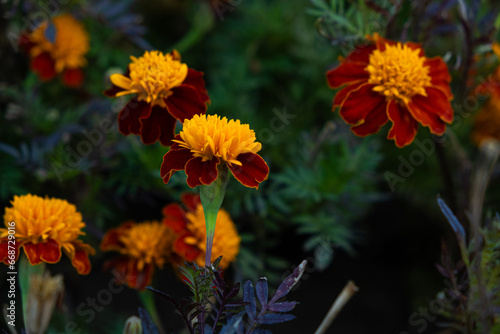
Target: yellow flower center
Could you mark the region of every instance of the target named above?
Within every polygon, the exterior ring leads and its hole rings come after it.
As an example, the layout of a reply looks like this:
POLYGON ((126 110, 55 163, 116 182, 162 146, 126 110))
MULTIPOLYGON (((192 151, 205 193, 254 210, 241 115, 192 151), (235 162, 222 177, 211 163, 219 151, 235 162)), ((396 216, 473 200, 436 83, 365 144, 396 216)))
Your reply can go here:
POLYGON ((174 238, 173 234, 167 226, 157 221, 148 221, 136 224, 135 224, 122 235, 118 238, 125 246, 119 251, 123 254, 138 260, 138 270, 143 270, 145 264, 153 264, 161 268, 167 259, 168 254, 174 238))
POLYGON ((84 56, 89 51, 89 37, 82 24, 76 20, 69 14, 64 14, 53 18, 52 22, 55 28, 55 39, 53 42, 47 39, 46 34, 46 30, 48 26, 47 22, 42 24, 31 34, 30 39, 35 45, 30 51, 32 58, 44 52, 48 52, 55 63, 55 70, 59 73, 68 68, 79 68, 85 66, 87 62, 84 56))
POLYGON ((366 68, 370 75, 368 82, 376 85, 373 90, 382 94, 388 99, 395 99, 404 104, 408 103, 414 95, 418 94, 426 96, 425 87, 431 85, 431 79, 429 75, 429 67, 424 65, 425 57, 419 56, 420 50, 413 50, 406 45, 399 43, 395 45, 386 45, 386 51, 374 50, 369 58, 369 64, 366 68))
POLYGON ((172 94, 171 89, 181 85, 188 73, 188 68, 186 64, 181 63, 177 53, 164 55, 162 52, 156 51, 146 52, 142 57, 136 58, 132 56, 132 62, 129 66, 130 76, 126 77, 120 74, 113 74, 110 78, 114 85, 126 89, 115 96, 120 96, 133 93, 137 93, 138 99, 154 105, 159 105, 165 108, 166 106, 164 100, 172 94))
MULTIPOLYGON (((230 263, 234 261, 239 252, 240 238, 233 222, 228 212, 223 209, 220 209, 217 216, 216 226, 212 249, 212 261, 213 261, 222 255, 221 266, 223 270, 228 267, 230 263)), ((188 212, 186 215, 188 222, 187 227, 191 232, 194 235, 185 239, 185 242, 192 245, 196 245, 202 252, 195 260, 198 265, 203 266, 205 261, 206 243, 206 232, 204 212, 201 204, 198 204, 194 212, 188 212)))
POLYGON ((259 142, 255 142, 256 139, 254 131, 250 129, 248 124, 241 124, 239 120, 229 120, 225 117, 221 119, 218 115, 196 115, 191 119, 185 120, 183 124, 183 128, 180 134, 181 140, 173 140, 185 148, 190 149, 195 157, 201 157, 203 161, 211 160, 214 156, 230 164, 242 165, 240 161, 236 160, 239 154, 246 153, 256 153, 260 150, 262 146, 259 142))
MULTIPOLYGON (((5 226, 8 227, 9 222, 15 222, 15 235, 18 242, 25 241, 29 241, 35 244, 52 239, 58 242, 61 246, 73 248, 70 243, 78 239, 79 236, 86 234, 80 230, 85 226, 80 212, 77 212, 76 207, 64 200, 52 198, 44 198, 30 194, 22 196, 14 196, 14 200, 11 201, 12 207, 5 208, 4 221, 5 226)), ((0 228, 0 237, 6 237, 8 234, 8 229, 0 228)))

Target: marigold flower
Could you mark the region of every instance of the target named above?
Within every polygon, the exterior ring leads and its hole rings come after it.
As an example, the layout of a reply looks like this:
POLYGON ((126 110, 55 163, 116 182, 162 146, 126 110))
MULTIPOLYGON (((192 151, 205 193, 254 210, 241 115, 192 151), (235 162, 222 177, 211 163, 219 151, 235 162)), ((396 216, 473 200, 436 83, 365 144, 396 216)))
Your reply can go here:
MULTIPOLYGON (((495 68, 493 72, 488 76, 487 80, 478 85, 477 90, 476 88, 475 93, 482 95, 489 95, 494 96, 498 100, 500 97, 500 66, 495 68)), ((500 59, 500 43, 492 43, 492 50, 495 55, 497 59, 500 59)))
MULTIPOLYGON (((206 232, 204 212, 200 200, 199 196, 191 194, 184 194, 181 199, 183 206, 174 203, 164 207, 163 212, 163 223, 167 226, 175 233, 176 237, 173 246, 173 252, 183 260, 189 262, 195 262, 200 266, 205 266, 206 240, 206 232)), ((212 262, 222 255, 222 259, 220 263, 222 270, 226 269, 236 258, 239 252, 240 240, 237 230, 227 211, 220 209, 218 213, 212 248, 212 262)))
POLYGON ((5 208, 4 223, 7 228, 0 228, 0 260, 8 265, 8 246, 14 246, 12 242, 9 243, 9 231, 15 230, 16 262, 19 255, 19 250, 22 246, 31 265, 36 265, 42 262, 51 263, 58 263, 62 256, 61 248, 71 260, 72 264, 77 270, 79 274, 89 274, 91 267, 88 255, 95 253, 93 247, 80 241, 78 237, 85 234, 82 230, 85 224, 82 220, 82 215, 77 211, 75 206, 64 200, 53 198, 44 198, 30 194, 22 196, 14 196, 11 207, 5 208), (16 223, 13 227, 11 222, 16 223))
POLYGON ((140 135, 144 144, 151 144, 159 140, 162 145, 170 147, 173 138, 176 120, 183 121, 192 117, 196 114, 204 114, 209 100, 206 90, 202 72, 188 68, 186 64, 182 63, 178 52, 174 50, 172 53, 164 54, 158 51, 145 52, 143 56, 138 58, 133 57, 127 72, 123 75, 114 73, 110 78, 113 84, 112 88, 104 92, 107 96, 116 97, 131 94, 136 94, 134 98, 126 105, 119 115, 119 130, 123 135, 136 134, 140 135))
POLYGON ((494 94, 490 97, 486 103, 479 112, 476 117, 473 131, 472 132, 472 139, 478 146, 483 141, 490 138, 493 139, 500 140, 500 96, 494 94))
POLYGON ((161 168, 161 173, 164 183, 168 183, 171 177, 176 171, 185 170, 187 177, 187 184, 193 188, 199 185, 209 185, 219 177, 218 164, 225 164, 239 182, 248 187, 258 188, 259 184, 268 178, 269 168, 264 160, 257 153, 262 146, 256 139, 254 131, 250 129, 248 124, 241 124, 239 120, 232 120, 228 121, 226 117, 222 118, 216 115, 195 115, 192 119, 184 120, 182 131, 173 140, 174 144, 164 156, 161 168))
POLYGON ((139 290, 143 290, 151 283, 152 277, 155 267, 162 268, 168 259, 174 238, 174 234, 162 223, 155 221, 147 221, 140 223, 130 221, 124 223, 118 227, 110 230, 106 233, 101 243, 100 247, 102 251, 118 251, 121 255, 119 258, 108 261, 105 265, 105 269, 113 269, 117 271, 116 279, 122 284, 126 284, 130 287, 139 290))
POLYGON ((391 120, 392 125, 387 138, 393 139, 398 147, 406 146, 414 140, 420 124, 429 128, 432 133, 440 135, 445 132, 445 123, 451 123, 453 119, 453 111, 450 103, 452 96, 449 84, 451 79, 446 65, 440 57, 428 58, 424 56, 424 52, 420 45, 412 42, 404 43, 389 41, 376 34, 369 38, 373 43, 366 46, 359 46, 345 59, 341 60, 341 65, 327 73, 328 84, 332 88, 344 87, 336 95, 333 101, 333 108, 339 107, 339 113, 348 124, 352 124, 351 130, 358 136, 365 136, 378 132, 381 127, 391 120))
POLYGON ((51 79, 58 74, 62 74, 63 83, 68 86, 72 87, 76 87, 80 86, 83 80, 83 73, 81 69, 87 64, 85 56, 89 49, 89 37, 82 24, 68 14, 56 16, 49 23, 45 22, 30 34, 21 37, 21 47, 27 51, 31 58, 31 67, 43 82, 51 79), (46 31, 49 26, 53 29, 54 33, 46 31), (54 36, 48 37, 49 34, 54 34, 54 36))

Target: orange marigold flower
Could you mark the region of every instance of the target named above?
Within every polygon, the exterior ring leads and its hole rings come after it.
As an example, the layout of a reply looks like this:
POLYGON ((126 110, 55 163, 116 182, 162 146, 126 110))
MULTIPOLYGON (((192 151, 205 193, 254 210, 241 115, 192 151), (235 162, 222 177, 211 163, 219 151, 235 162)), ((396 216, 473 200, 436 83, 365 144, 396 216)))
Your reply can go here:
POLYGON ((446 65, 440 57, 426 58, 420 45, 412 42, 404 43, 389 41, 376 34, 369 38, 373 43, 358 47, 336 68, 327 72, 328 85, 332 88, 346 86, 337 93, 333 101, 333 108, 339 107, 339 113, 348 124, 352 124, 351 130, 358 136, 365 136, 378 132, 381 127, 391 120, 392 125, 387 138, 393 139, 398 147, 406 146, 414 140, 420 124, 429 127, 431 133, 442 135, 445 131, 445 123, 451 123, 453 119, 453 111, 450 103, 452 96, 449 84, 451 79, 446 65))
POLYGON ((108 261, 105 265, 105 269, 114 269, 117 273, 115 276, 119 283, 128 285, 129 287, 141 290, 145 289, 151 283, 152 277, 155 267, 162 268, 167 260, 171 251, 174 235, 164 224, 156 221, 147 221, 140 223, 130 221, 124 223, 118 227, 110 230, 106 233, 101 243, 100 247, 102 251, 118 251, 121 255, 119 258, 108 261))
POLYGON ((478 146, 483 141, 490 138, 493 139, 500 140, 500 95, 493 94, 479 112, 475 120, 474 128, 472 132, 472 139, 478 146))
POLYGON ((31 67, 37 74, 42 81, 50 80, 58 74, 62 74, 62 79, 65 85, 72 87, 79 87, 83 81, 83 73, 81 69, 87 64, 85 56, 89 49, 89 37, 82 24, 68 14, 64 14, 54 17, 49 23, 45 22, 30 34, 22 36, 20 40, 21 47, 28 52, 31 58, 31 67))
MULTIPOLYGON (((173 252, 182 260, 176 260, 179 264, 183 260, 189 262, 195 262, 200 266, 205 266, 206 238, 206 232, 204 212, 198 195, 188 194, 184 194, 181 199, 183 206, 176 204, 167 205, 163 210, 163 223, 171 229, 176 236, 173 245, 173 252)), ((212 249, 212 263, 220 256, 223 256, 220 264, 222 270, 226 269, 236 258, 239 252, 240 240, 237 230, 227 211, 220 209, 218 213, 212 249)))
POLYGON ((133 57, 127 72, 123 75, 114 73, 110 78, 113 84, 112 88, 104 92, 106 96, 115 97, 131 94, 135 94, 134 98, 128 103, 120 113, 118 118, 120 132, 125 135, 134 134, 140 135, 143 144, 151 144, 159 140, 162 145, 170 147, 174 134, 176 120, 183 121, 191 118, 196 114, 204 114, 209 100, 205 87, 205 83, 203 79, 203 73, 189 68, 181 60, 179 53, 175 49, 172 53, 164 54, 158 51, 145 52, 143 56, 138 58, 133 57))
POLYGON ((187 184, 193 188, 199 185, 209 185, 218 178, 218 164, 225 164, 239 182, 248 187, 258 188, 259 184, 268 178, 269 168, 264 160, 257 154, 262 145, 256 139, 254 131, 250 129, 248 124, 241 124, 239 120, 232 120, 228 121, 226 117, 222 118, 216 115, 195 115, 192 119, 184 120, 182 131, 176 136, 170 149, 165 155, 161 167, 161 176, 164 180, 164 183, 168 183, 171 177, 176 171, 185 170, 187 177, 187 184))
MULTIPOLYGON (((500 98, 500 65, 489 75, 485 81, 478 85, 477 90, 476 88, 475 93, 483 95, 488 95, 495 96, 497 100, 500 98)), ((492 52, 496 55, 497 59, 500 59, 500 43, 492 43, 492 52)))
POLYGON ((92 247, 77 238, 85 233, 81 231, 85 224, 82 220, 82 215, 77 211, 75 206, 64 200, 52 198, 44 198, 29 194, 21 196, 14 196, 11 207, 5 208, 4 221, 5 228, 0 228, 0 261, 8 264, 9 245, 14 246, 9 240, 10 231, 15 231, 15 256, 17 261, 19 254, 19 250, 22 246, 30 264, 36 265, 42 262, 51 263, 57 263, 62 258, 61 248, 71 260, 72 264, 77 270, 79 274, 86 274, 90 272, 91 266, 88 255, 96 253, 92 247))

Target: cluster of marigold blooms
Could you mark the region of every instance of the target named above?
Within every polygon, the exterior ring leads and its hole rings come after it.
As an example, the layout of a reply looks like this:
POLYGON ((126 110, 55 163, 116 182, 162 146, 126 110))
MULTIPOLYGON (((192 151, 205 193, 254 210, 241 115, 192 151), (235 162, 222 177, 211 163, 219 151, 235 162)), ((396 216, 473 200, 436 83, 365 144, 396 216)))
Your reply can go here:
MULTIPOLYGON (((192 188, 212 184, 220 175, 221 171, 229 171, 244 186, 255 188, 268 177, 269 167, 258 153, 261 148, 253 130, 239 121, 205 114, 210 103, 202 73, 191 68, 182 62, 178 52, 165 53, 152 51, 133 58, 124 74, 111 74, 112 87, 104 92, 109 97, 133 95, 118 116, 119 130, 123 135, 138 134, 144 144, 159 143, 170 148, 163 158, 160 174, 166 184, 175 172, 183 170, 187 176, 187 185, 192 188), (177 121, 182 123, 180 134, 174 134, 177 121)), ((340 88, 333 101, 334 110, 338 107, 341 116, 357 136, 366 136, 377 132, 389 121, 391 125, 387 138, 394 140, 398 147, 409 145, 414 139, 420 125, 428 127, 433 134, 442 135, 453 119, 451 104, 450 76, 446 65, 440 57, 426 58, 420 44, 392 42, 376 34, 367 37, 366 45, 356 46, 354 51, 345 58, 340 59, 340 66, 327 72, 328 85, 333 88, 340 88)), ((163 221, 127 222, 106 232, 101 244, 101 250, 119 252, 120 256, 106 264, 107 269, 115 268, 123 283, 140 290, 150 284, 154 269, 163 267, 165 263, 179 264, 183 261, 193 261, 203 266, 206 247, 206 233, 203 209, 198 196, 185 194, 181 204, 171 204, 163 208, 163 221)), ((15 197, 4 216, 5 225, 12 221, 16 222, 16 259, 22 246, 31 264, 59 262, 63 250, 81 275, 90 272, 89 254, 94 254, 94 248, 78 239, 85 224, 74 206, 63 200, 28 195, 15 197)), ((85 63, 83 56, 88 48, 88 38, 80 23, 66 14, 53 19, 55 34, 52 42, 47 39, 48 24, 43 24, 23 42, 32 58, 31 66, 43 80, 61 73, 65 82, 81 83, 82 74, 74 75, 85 63)), ((238 255, 240 238, 228 213, 222 209, 218 213, 211 261, 222 255, 221 268, 226 268, 238 255)), ((7 262, 7 229, 0 229, 0 261, 7 262)))

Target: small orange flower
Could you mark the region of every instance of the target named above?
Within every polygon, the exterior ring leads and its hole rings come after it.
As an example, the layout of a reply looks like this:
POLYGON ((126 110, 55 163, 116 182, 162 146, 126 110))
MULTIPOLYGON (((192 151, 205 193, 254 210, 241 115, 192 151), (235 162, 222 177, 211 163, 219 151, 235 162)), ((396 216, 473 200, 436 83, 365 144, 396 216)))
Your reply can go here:
POLYGON ((68 14, 64 14, 54 17, 49 23, 45 22, 30 34, 22 36, 20 42, 22 48, 28 52, 31 58, 31 67, 38 75, 40 79, 44 81, 49 80, 58 74, 62 74, 62 79, 65 85, 72 87, 79 87, 83 81, 83 73, 81 69, 87 64, 85 56, 89 49, 89 40, 88 35, 82 24, 68 14))
POLYGON ((193 188, 199 185, 209 185, 219 177, 218 164, 225 164, 239 182, 248 187, 258 188, 259 184, 268 178, 269 168, 264 160, 257 154, 262 145, 256 139, 254 131, 250 129, 248 124, 241 124, 239 120, 228 120, 215 115, 196 115, 191 119, 184 120, 182 131, 173 140, 174 144, 165 155, 161 167, 161 176, 164 180, 164 183, 168 183, 171 177, 176 171, 185 170, 187 177, 187 184, 193 188))
POLYGON ((94 249, 89 245, 82 242, 78 237, 85 234, 81 231, 85 224, 80 213, 76 211, 76 207, 64 200, 52 198, 44 198, 30 194, 22 196, 13 196, 15 200, 11 201, 12 207, 5 209, 4 220, 5 228, 0 228, 0 260, 8 265, 9 246, 15 246, 15 258, 17 262, 19 250, 22 246, 30 264, 35 265, 42 263, 56 263, 60 261, 62 255, 61 248, 71 260, 73 265, 77 270, 79 274, 86 274, 90 272, 91 266, 88 256, 95 253, 94 249), (9 242, 10 231, 15 231, 15 243, 9 242))
POLYGON ((162 145, 170 147, 174 134, 176 120, 183 121, 191 118, 196 114, 204 114, 209 100, 203 78, 203 73, 189 68, 181 60, 179 53, 175 49, 172 53, 164 54, 158 51, 145 52, 143 56, 138 58, 133 57, 127 72, 123 75, 114 73, 110 78, 113 84, 112 88, 103 93, 110 97, 117 97, 130 94, 136 95, 123 109, 119 115, 119 130, 123 135, 135 134, 140 135, 143 144, 152 144, 159 140, 162 145))
MULTIPOLYGON (((179 265, 182 260, 189 262, 195 262, 200 266, 205 266, 206 236, 205 219, 203 209, 198 195, 188 194, 184 194, 181 199, 183 206, 176 204, 167 205, 163 210, 163 223, 173 231, 176 237, 173 246, 173 252, 180 258, 176 261, 179 265)), ((226 269, 230 263, 234 261, 239 252, 240 238, 234 224, 229 215, 224 209, 220 209, 218 213, 212 249, 212 262, 216 260, 219 256, 223 256, 220 264, 222 270, 226 269)))
POLYGON ((105 263, 105 269, 113 269, 117 271, 116 279, 122 284, 126 284, 130 287, 139 290, 143 290, 151 283, 153 274, 155 267, 162 268, 170 255, 174 234, 163 224, 156 221, 147 221, 140 223, 135 223, 130 221, 124 223, 118 227, 110 230, 106 233, 101 243, 100 247, 102 251, 117 251, 122 255, 118 258, 105 263))
POLYGON ((426 58, 420 45, 412 42, 404 43, 389 41, 376 34, 368 38, 372 43, 366 46, 358 47, 345 59, 341 60, 341 65, 327 73, 328 84, 332 88, 346 86, 337 93, 333 102, 333 108, 339 107, 339 113, 348 124, 352 124, 351 130, 358 136, 366 136, 377 132, 390 120, 392 125, 387 138, 393 139, 398 147, 406 146, 414 140, 420 124, 429 128, 431 133, 442 135, 445 131, 445 123, 451 124, 453 117, 453 111, 450 103, 452 96, 449 84, 451 79, 446 65, 440 57, 426 58))

